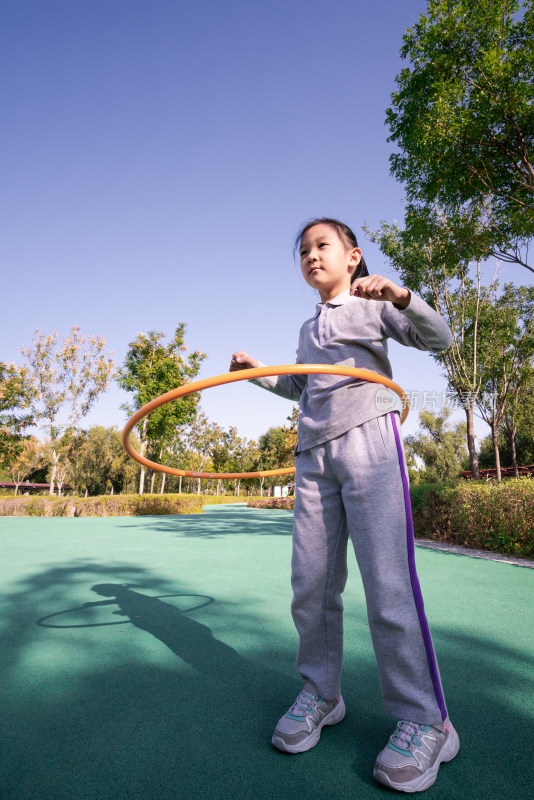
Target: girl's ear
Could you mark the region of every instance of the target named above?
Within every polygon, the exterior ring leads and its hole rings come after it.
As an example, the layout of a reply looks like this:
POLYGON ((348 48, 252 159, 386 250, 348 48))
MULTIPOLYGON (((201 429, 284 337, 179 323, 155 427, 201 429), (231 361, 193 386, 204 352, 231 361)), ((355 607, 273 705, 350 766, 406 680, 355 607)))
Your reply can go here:
POLYGON ((362 252, 360 248, 356 246, 351 252, 349 261, 348 265, 354 268, 358 266, 362 257, 362 252))

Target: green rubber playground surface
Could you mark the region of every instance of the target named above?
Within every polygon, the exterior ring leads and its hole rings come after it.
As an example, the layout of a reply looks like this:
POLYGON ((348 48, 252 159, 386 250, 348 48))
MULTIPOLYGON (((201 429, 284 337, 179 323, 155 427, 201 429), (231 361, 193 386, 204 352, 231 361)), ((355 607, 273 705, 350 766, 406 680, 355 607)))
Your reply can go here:
MULTIPOLYGON (((325 730, 317 748, 293 757, 278 752, 269 745, 273 726, 302 687, 293 667, 297 642, 290 615, 290 556, 292 513, 215 505, 199 516, 53 519, 0 518, 1 564, 1 711, 2 729, 0 795, 4 800, 171 800, 178 798, 281 800, 351 800, 395 796, 372 781, 372 766, 396 723, 383 711, 360 581, 353 556, 345 599, 345 653, 343 691, 348 714, 340 725, 325 730)), ((417 547, 417 564, 451 717, 462 740, 458 758, 440 769, 438 781, 424 796, 437 799, 531 798, 534 772, 534 570, 417 547)))

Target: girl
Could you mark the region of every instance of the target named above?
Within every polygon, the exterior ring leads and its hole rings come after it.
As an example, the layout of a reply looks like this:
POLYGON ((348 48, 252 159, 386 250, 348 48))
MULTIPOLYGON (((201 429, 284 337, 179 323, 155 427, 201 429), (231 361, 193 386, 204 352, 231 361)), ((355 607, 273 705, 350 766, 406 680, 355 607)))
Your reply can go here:
MULTIPOLYGON (((323 727, 341 722, 346 712, 340 689, 343 644, 342 597, 347 577, 347 541, 352 539, 366 595, 368 618, 386 711, 401 720, 375 763, 374 777, 388 787, 407 792, 422 791, 434 783, 440 763, 452 759, 460 749, 457 733, 449 722, 441 682, 414 562, 414 543, 407 475, 398 414, 386 402, 390 394, 377 384, 327 375, 267 377, 253 382, 291 400, 300 399, 299 410, 292 567, 292 614, 299 636, 297 668, 304 682, 303 690, 275 728, 272 743, 278 749, 295 754, 316 746, 323 727)), ((354 233, 337 219, 321 218, 308 223, 297 235, 303 278, 318 291, 321 299, 312 318, 301 327, 296 363, 336 364, 368 369, 392 378, 387 352, 387 337, 418 349, 439 352, 450 346, 451 334, 445 320, 420 298, 384 277, 369 275, 354 233)), ((260 362, 241 350, 233 354, 230 371, 260 366, 260 362)))

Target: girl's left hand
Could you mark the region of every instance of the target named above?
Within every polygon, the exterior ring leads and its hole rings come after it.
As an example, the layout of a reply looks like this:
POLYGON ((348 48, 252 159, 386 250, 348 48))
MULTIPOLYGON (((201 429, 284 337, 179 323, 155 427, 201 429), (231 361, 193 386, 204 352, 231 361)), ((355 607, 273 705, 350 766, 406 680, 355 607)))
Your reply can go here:
POLYGON ((411 296, 410 290, 399 286, 389 279, 375 274, 356 279, 351 285, 350 292, 352 296, 360 297, 367 300, 390 301, 405 309, 409 304, 411 296))

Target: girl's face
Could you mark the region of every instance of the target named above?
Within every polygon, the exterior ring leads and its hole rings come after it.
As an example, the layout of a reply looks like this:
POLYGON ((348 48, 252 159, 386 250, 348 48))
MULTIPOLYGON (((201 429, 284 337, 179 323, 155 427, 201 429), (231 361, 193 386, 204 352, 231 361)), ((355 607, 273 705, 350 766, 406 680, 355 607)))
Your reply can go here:
POLYGON ((326 224, 321 223, 313 226, 304 233, 300 243, 300 256, 301 270, 304 278, 309 285, 318 290, 323 304, 350 288, 351 275, 362 257, 360 248, 349 249, 342 240, 335 229, 326 224))

